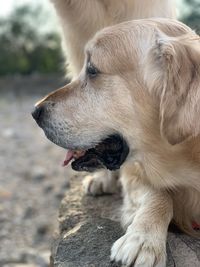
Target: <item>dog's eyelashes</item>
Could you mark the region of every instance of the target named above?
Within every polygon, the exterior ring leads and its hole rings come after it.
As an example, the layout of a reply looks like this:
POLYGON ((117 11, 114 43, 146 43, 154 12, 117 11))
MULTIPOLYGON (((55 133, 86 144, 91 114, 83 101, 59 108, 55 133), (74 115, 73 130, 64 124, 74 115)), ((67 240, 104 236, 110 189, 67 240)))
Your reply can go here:
POLYGON ((99 70, 89 62, 87 66, 87 74, 90 78, 94 78, 99 74, 99 70))

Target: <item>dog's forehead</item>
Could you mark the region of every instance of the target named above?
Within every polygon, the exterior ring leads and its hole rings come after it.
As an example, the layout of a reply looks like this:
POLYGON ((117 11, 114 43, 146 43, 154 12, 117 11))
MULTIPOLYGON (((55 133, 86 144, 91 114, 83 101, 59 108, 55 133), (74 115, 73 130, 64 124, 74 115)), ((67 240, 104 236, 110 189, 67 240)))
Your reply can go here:
POLYGON ((148 45, 153 40, 154 34, 157 28, 157 23, 153 23, 149 20, 145 20, 141 23, 140 21, 134 21, 124 22, 120 24, 112 26, 105 28, 97 33, 88 43, 85 49, 90 52, 90 54, 101 52, 103 56, 103 53, 114 56, 121 57, 128 56, 126 55, 132 56, 136 53, 138 53, 142 50, 141 48, 144 44, 148 45))
POLYGON ((124 32, 117 28, 112 27, 99 32, 87 45, 85 50, 87 59, 91 59, 89 60, 94 63, 97 67, 99 66, 108 70, 112 67, 112 71, 115 68, 119 69, 123 68, 129 68, 130 63, 133 67, 133 62, 136 62, 137 53, 136 49, 136 42, 134 42, 134 37, 131 38, 130 33, 131 32, 125 31, 124 32))

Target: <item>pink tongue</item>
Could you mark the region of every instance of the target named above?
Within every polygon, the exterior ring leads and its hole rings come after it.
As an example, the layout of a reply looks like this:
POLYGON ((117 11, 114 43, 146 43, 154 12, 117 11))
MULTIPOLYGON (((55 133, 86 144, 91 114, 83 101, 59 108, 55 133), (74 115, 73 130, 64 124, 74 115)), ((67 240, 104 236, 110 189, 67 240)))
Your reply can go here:
POLYGON ((70 150, 68 150, 66 154, 66 156, 64 162, 62 164, 63 167, 68 165, 68 164, 73 158, 74 152, 70 150))

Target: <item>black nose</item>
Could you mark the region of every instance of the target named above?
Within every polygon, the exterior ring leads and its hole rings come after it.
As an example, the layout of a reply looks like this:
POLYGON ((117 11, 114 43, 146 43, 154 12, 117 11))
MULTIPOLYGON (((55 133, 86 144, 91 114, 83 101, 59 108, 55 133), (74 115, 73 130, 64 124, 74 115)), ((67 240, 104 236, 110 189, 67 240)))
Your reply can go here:
POLYGON ((35 107, 35 108, 32 113, 32 117, 37 121, 35 122, 39 122, 40 119, 44 109, 44 108, 42 105, 40 106, 35 107))

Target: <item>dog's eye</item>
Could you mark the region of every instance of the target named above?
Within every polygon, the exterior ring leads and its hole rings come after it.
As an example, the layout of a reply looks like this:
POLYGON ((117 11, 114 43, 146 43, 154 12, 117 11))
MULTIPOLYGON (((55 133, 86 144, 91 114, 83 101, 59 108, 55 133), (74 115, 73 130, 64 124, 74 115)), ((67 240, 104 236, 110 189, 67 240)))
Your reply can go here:
POLYGON ((90 75, 88 76, 92 78, 96 77, 99 72, 97 68, 90 63, 88 63, 87 68, 87 74, 90 75))

